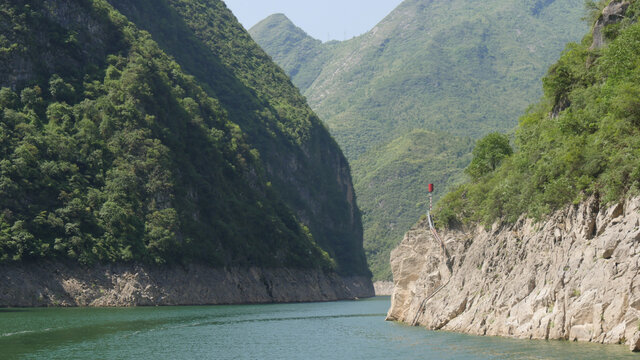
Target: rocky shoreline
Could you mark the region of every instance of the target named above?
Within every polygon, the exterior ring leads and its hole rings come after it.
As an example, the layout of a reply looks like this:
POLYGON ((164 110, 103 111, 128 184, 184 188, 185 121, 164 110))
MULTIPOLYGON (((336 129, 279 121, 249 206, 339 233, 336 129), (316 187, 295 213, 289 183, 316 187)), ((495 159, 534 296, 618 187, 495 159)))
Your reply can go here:
POLYGON ((359 276, 343 277, 336 274, 327 274, 319 270, 242 268, 219 269, 200 265, 191 265, 187 267, 156 267, 120 264, 85 267, 79 265, 45 261, 47 262, 0 265, 0 307, 92 306, 100 307, 133 306, 199 305, 257 303, 329 301, 361 298, 374 296, 373 286, 369 277, 359 276))
POLYGON ((425 221, 407 233, 401 244, 392 252, 391 261, 394 280, 394 290, 388 319, 426 327, 479 335, 493 335, 532 339, 559 339, 603 343, 623 343, 636 352, 640 346, 640 197, 601 210, 595 198, 559 211, 543 221, 537 222, 523 217, 514 225, 495 224, 491 230, 482 228, 440 231, 446 250, 432 235, 425 221))

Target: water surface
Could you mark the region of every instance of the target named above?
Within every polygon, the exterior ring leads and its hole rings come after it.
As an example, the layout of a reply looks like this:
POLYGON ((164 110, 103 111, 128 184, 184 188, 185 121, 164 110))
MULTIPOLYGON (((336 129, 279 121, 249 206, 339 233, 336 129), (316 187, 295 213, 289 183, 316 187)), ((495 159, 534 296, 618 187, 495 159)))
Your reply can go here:
POLYGON ((590 344, 555 341, 540 341, 518 340, 495 337, 478 337, 452 333, 427 331, 423 329, 384 321, 389 304, 389 296, 363 300, 323 303, 225 306, 124 308, 97 309, 93 308, 11 309, 0 309, 0 359, 453 359, 640 359, 623 346, 590 344))

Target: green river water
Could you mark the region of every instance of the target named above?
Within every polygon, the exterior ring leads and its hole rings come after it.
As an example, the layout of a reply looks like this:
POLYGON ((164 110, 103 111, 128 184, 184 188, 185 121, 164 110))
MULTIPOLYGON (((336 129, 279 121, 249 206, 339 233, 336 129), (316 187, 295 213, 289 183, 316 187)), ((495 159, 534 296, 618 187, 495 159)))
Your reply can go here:
POLYGON ((389 305, 389 296, 363 300, 321 303, 186 307, 5 309, 0 309, 0 359, 308 359, 607 359, 640 358, 622 346, 589 344, 554 341, 534 341, 489 337, 478 337, 445 332, 434 332, 419 328, 383 321, 389 305))

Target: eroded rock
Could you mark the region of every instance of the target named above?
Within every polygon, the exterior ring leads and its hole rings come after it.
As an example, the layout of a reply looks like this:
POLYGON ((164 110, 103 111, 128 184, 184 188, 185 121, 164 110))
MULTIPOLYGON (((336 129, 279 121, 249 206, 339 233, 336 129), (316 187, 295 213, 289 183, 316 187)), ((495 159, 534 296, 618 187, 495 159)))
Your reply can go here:
POLYGON ((30 264, 0 265, 0 307, 73 306, 97 306, 101 307, 124 306, 189 305, 324 301, 370 297, 374 295, 371 280, 363 276, 343 277, 333 273, 328 274, 318 270, 291 269, 233 268, 221 269, 198 265, 183 267, 150 267, 139 265, 105 265, 85 268, 78 265, 52 262, 41 262, 30 264))
POLYGON ((468 230, 448 230, 440 233, 447 247, 448 257, 431 234, 426 223, 419 224, 405 235, 404 241, 392 252, 391 262, 394 279, 394 291, 388 319, 410 323, 415 319, 417 324, 429 328, 483 335, 494 335, 538 339, 560 339, 606 343, 626 343, 632 348, 640 346, 633 336, 637 336, 640 314, 640 279, 638 275, 640 260, 640 197, 606 208, 599 208, 594 198, 578 206, 570 206, 553 214, 545 221, 537 223, 523 218, 511 226, 494 226, 490 231, 480 227, 468 230), (420 306, 439 286, 448 281, 446 287, 420 306), (447 266, 447 261, 452 261, 451 272, 447 266))

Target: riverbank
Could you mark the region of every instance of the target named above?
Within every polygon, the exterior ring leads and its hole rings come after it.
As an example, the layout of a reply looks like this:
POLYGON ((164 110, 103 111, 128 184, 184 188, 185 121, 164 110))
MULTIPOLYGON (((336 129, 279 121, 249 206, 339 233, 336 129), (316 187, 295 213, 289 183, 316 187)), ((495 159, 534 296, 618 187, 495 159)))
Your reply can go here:
POLYGON ((328 301, 372 297, 375 291, 369 278, 361 276, 342 277, 336 274, 327 274, 319 270, 242 268, 220 269, 199 265, 190 265, 186 267, 157 267, 119 264, 84 267, 79 265, 45 261, 36 263, 0 265, 0 307, 92 306, 99 307, 134 306, 199 305, 328 301))
POLYGON ((495 224, 490 230, 483 227, 442 231, 440 235, 444 241, 446 249, 433 237, 425 221, 407 233, 401 244, 392 252, 391 261, 395 287, 388 319, 426 327, 479 335, 495 335, 531 339, 556 339, 613 344, 625 344, 635 351, 640 350, 640 277, 640 197, 604 208, 593 198, 579 205, 572 205, 539 222, 522 217, 517 223, 510 225, 495 224))

